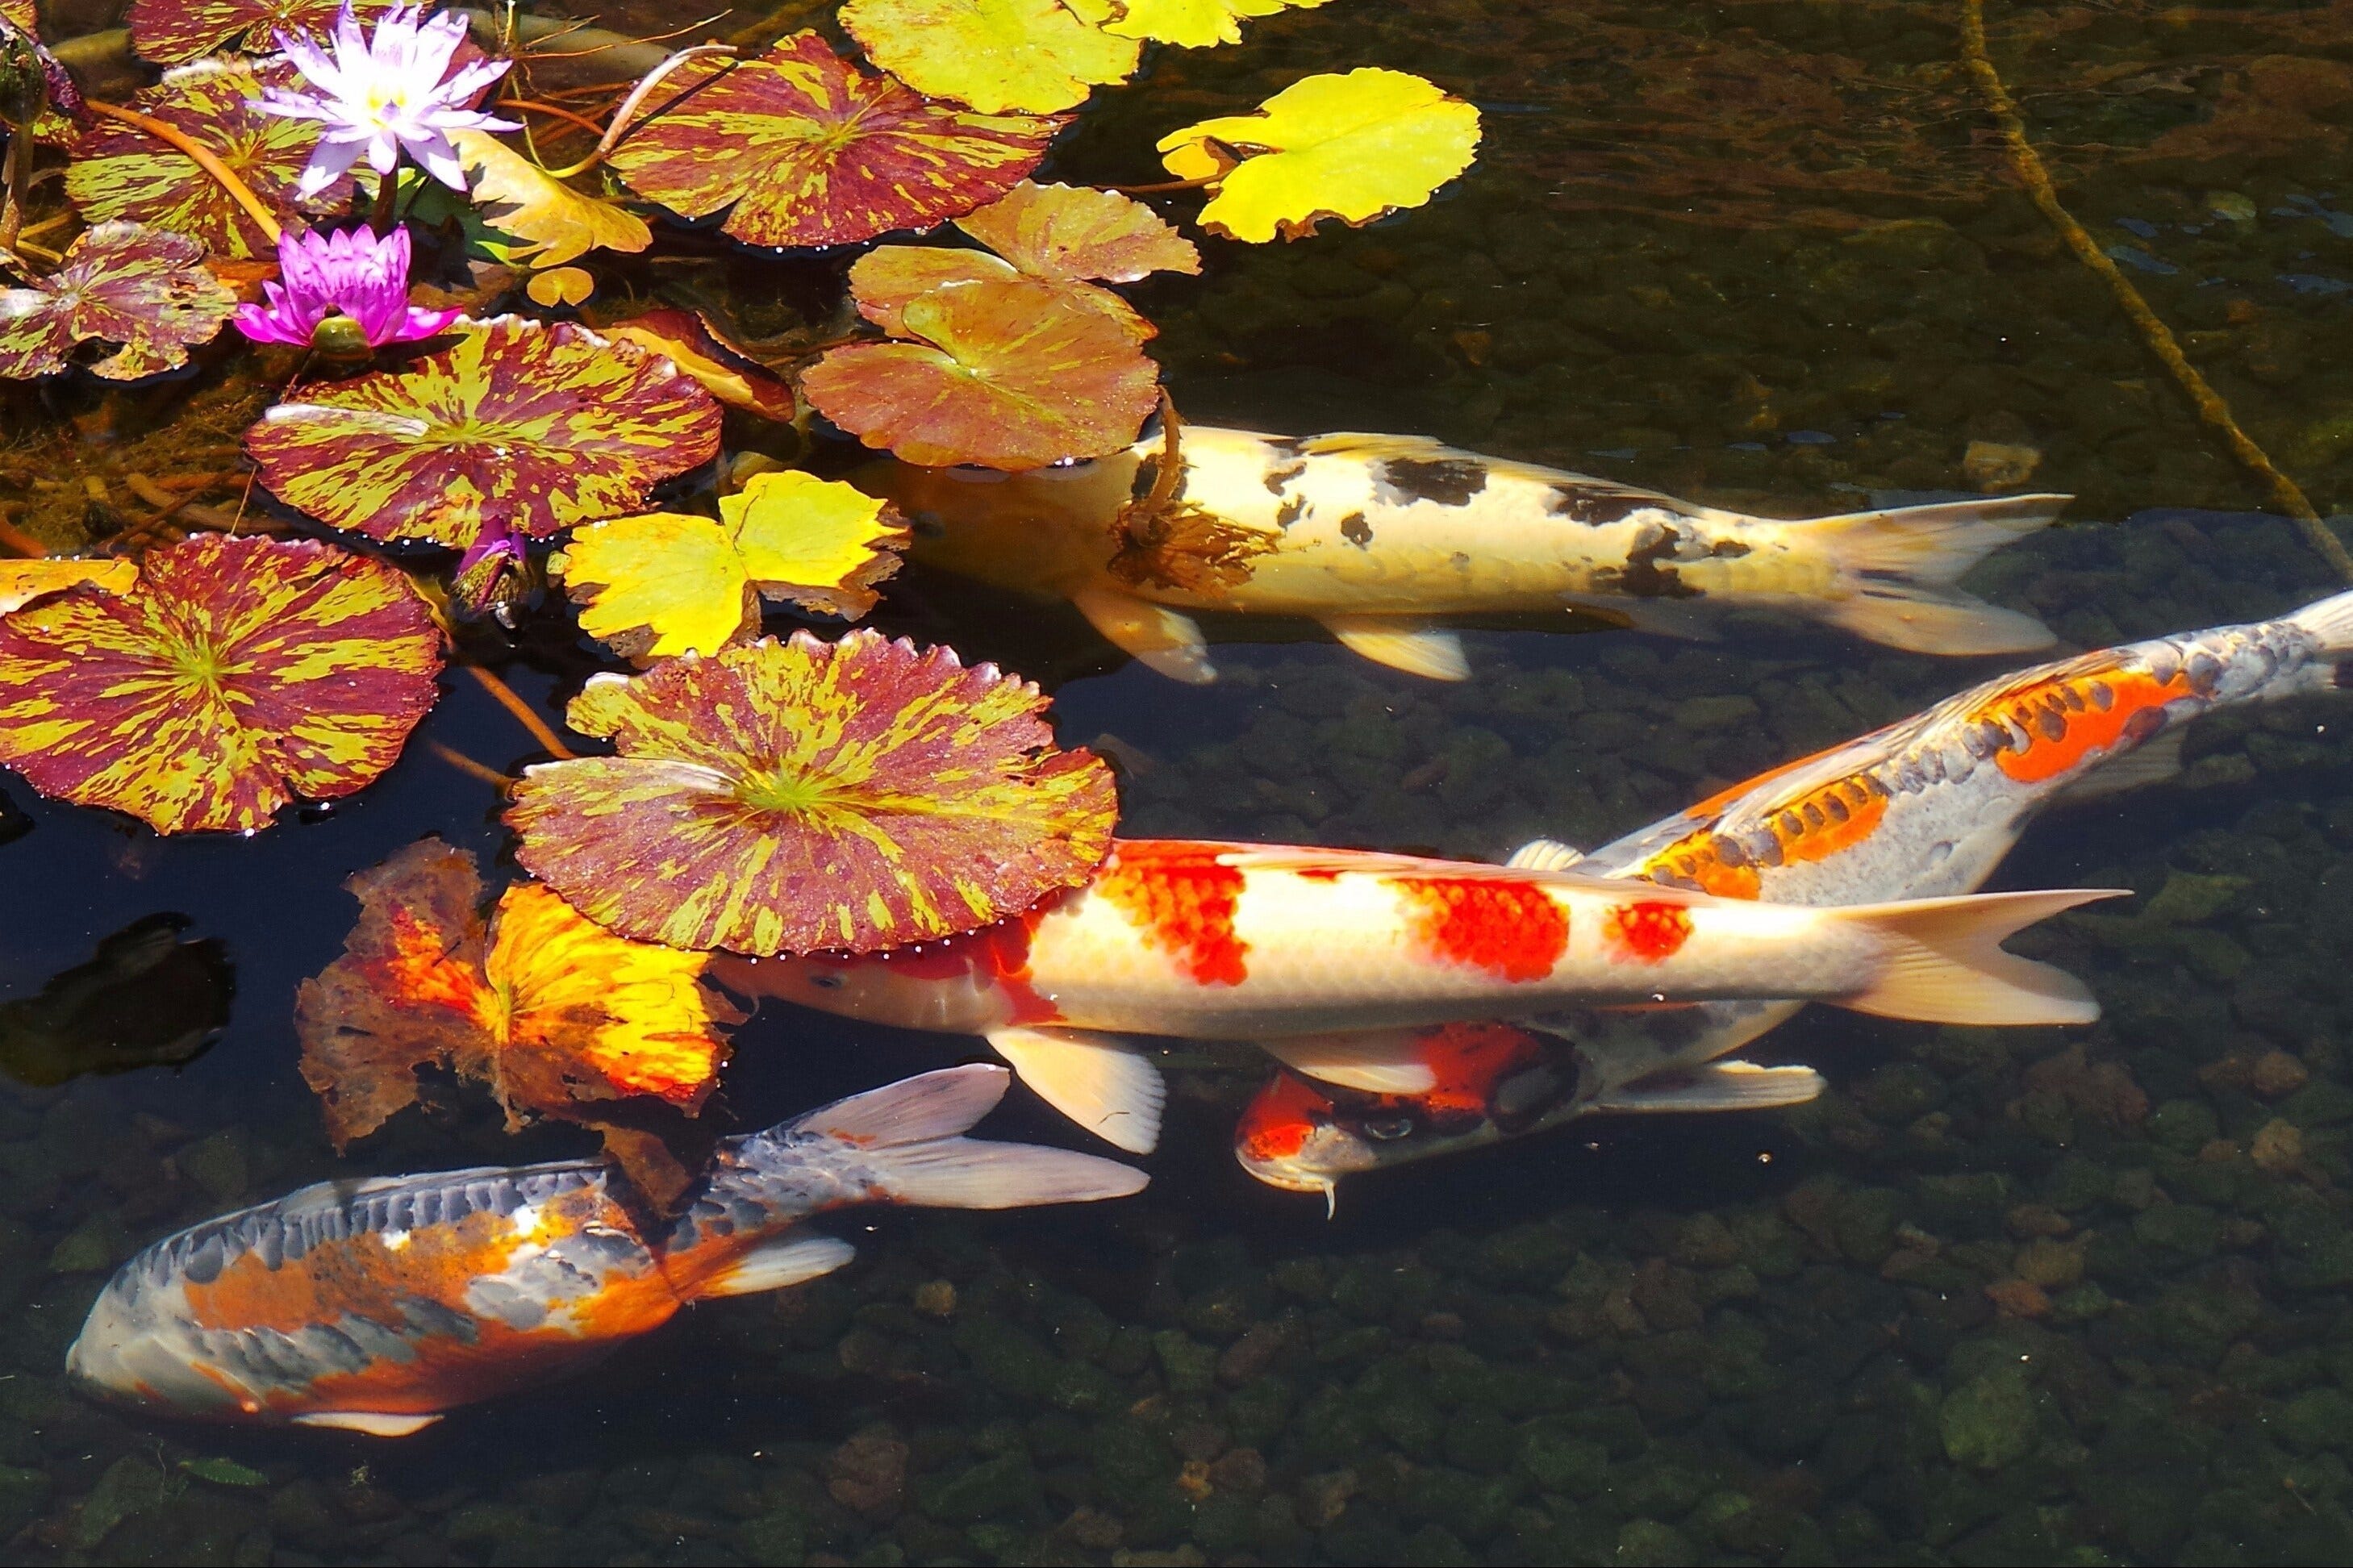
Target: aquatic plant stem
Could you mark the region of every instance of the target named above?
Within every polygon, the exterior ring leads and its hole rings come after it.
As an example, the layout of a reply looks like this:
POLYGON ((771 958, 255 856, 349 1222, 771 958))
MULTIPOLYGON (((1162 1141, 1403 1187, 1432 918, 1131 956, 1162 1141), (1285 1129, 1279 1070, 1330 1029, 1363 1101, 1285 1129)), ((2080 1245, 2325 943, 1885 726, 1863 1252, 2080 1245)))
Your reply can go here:
POLYGON ((694 59, 714 56, 733 57, 735 50, 727 45, 699 45, 673 53, 638 81, 613 113, 596 147, 584 159, 565 168, 546 171, 551 178, 563 180, 594 169, 628 135, 640 126, 658 118, 729 74, 724 70, 684 89, 633 124, 630 117, 659 84, 681 66, 694 59))
POLYGON ((503 795, 512 789, 514 780, 442 742, 429 740, 425 742, 427 749, 443 761, 457 769, 495 787, 503 795))
POLYGON ((228 192, 257 223, 273 247, 281 237, 281 227, 274 213, 243 180, 211 152, 174 125, 123 107, 97 100, 85 100, 85 106, 92 112, 135 127, 188 156, 228 192))
POLYGON ((0 512, 0 545, 15 552, 21 557, 31 559, 46 558, 51 552, 42 542, 16 528, 5 512, 0 512))
POLYGON ((5 148, 0 151, 0 249, 13 248, 18 240, 25 213, 26 181, 24 173, 31 140, 29 133, 20 129, 8 129, 5 148))
POLYGON ((495 673, 477 665, 467 664, 460 667, 496 700, 519 721, 543 747, 559 760, 576 760, 577 754, 565 744, 541 715, 495 673))
POLYGON ((2235 458, 2266 485, 2274 504, 2295 520, 2314 549, 2345 579, 2353 582, 2353 554, 2296 485, 2239 425, 2225 401, 2189 361, 2173 334, 2116 265, 2063 206, 2043 163, 2030 140, 2023 117, 1991 61, 1987 46, 1982 0, 1961 0, 1963 56, 2000 128, 2014 170, 2033 201, 2081 262, 2104 279, 2153 354, 2176 380, 2203 422, 2219 433, 2235 458))
POLYGON ((519 110, 550 116, 565 121, 574 126, 601 138, 607 128, 587 117, 556 104, 528 98, 509 98, 500 100, 498 107, 519 110))

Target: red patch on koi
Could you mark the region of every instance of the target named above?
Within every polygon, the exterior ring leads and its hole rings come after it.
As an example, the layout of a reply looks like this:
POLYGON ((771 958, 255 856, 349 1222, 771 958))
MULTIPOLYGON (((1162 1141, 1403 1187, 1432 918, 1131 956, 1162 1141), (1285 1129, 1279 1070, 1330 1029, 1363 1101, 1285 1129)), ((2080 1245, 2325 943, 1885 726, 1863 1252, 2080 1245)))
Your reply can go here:
POLYGON ((2040 783, 2062 776, 2084 763, 2093 752, 2114 752, 2121 741, 2137 744, 2163 726, 2154 721, 2167 703, 2202 695, 2181 669, 2161 682, 2143 671, 2110 668, 2041 682, 2003 694, 1973 715, 1974 720, 1997 723, 2013 732, 2010 746, 1996 754, 1995 761, 2005 775, 2022 783, 2040 783), (2027 737, 2022 749, 2015 749, 2017 734, 2027 737))
POLYGON ((1614 908, 1606 918, 1605 940, 1612 948, 1629 957, 1646 963, 1659 963, 1678 952, 1691 934, 1692 920, 1687 909, 1676 903, 1646 901, 1614 908))
POLYGON ((1068 895, 1058 892, 1018 915, 974 931, 844 962, 844 967, 859 963, 879 964, 889 973, 919 981, 955 981, 970 976, 993 984, 1010 1000, 1014 1023, 1049 1022, 1060 1016, 1054 1005, 1036 992, 1031 983, 1030 956, 1033 935, 1041 920, 1068 895))
POLYGON ((1296 1157, 1316 1126, 1328 1123, 1335 1110, 1334 1101, 1298 1076, 1280 1071, 1247 1106, 1236 1128, 1236 1146, 1246 1159, 1270 1161, 1296 1157))
POLYGON ((1416 933, 1436 959, 1482 970, 1512 983, 1532 982, 1547 977, 1567 949, 1569 933, 1568 911, 1540 886, 1507 880, 1412 877, 1389 879, 1407 903, 1416 933))
POLYGON ((1441 1025, 1422 1033, 1420 1055, 1433 1074, 1433 1088, 1424 1095, 1398 1097, 1432 1112, 1464 1111, 1484 1116, 1489 1112, 1495 1088, 1505 1078, 1543 1059, 1546 1048, 1536 1037, 1512 1025, 1490 1022, 1441 1025))
POLYGON ((1180 840, 1120 840, 1091 885, 1091 891, 1108 900, 1131 922, 1141 926, 1154 946, 1170 953, 1183 973, 1200 985, 1237 985, 1246 980, 1248 944, 1234 934, 1234 914, 1244 879, 1240 869, 1219 863, 1227 847, 1180 840))

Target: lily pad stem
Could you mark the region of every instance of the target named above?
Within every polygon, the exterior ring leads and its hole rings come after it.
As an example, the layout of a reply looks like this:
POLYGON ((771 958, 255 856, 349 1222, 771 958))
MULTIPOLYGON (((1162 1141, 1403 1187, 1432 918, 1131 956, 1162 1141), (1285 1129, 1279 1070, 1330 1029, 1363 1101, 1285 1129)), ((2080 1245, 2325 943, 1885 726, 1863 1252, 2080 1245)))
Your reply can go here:
POLYGON ((216 182, 247 211, 274 247, 283 232, 275 214, 258 195, 215 154, 174 125, 132 110, 105 101, 86 99, 85 105, 91 112, 133 126, 186 155, 216 182))
POLYGON ((27 162, 31 136, 23 130, 8 130, 5 152, 0 152, 0 250, 15 247, 24 218, 25 166, 27 162))
POLYGON ((541 715, 495 673, 480 666, 469 664, 461 667, 496 700, 519 721, 544 750, 559 760, 576 760, 577 753, 566 746, 541 715))
POLYGON ((1989 58, 1981 0, 1962 0, 1961 25, 1964 61, 1975 79, 2001 132, 2012 167, 2035 204, 2080 261, 2104 280, 2152 353, 2177 382, 2203 422, 2218 432, 2234 458, 2266 485, 2274 503, 2295 521, 2314 549, 2344 578, 2353 582, 2353 555, 2298 487, 2238 424, 2228 405, 2188 359, 2172 332, 2112 259, 2063 206, 2044 164, 2030 140, 2023 117, 1989 58))
MULTIPOLYGON (((673 53, 639 80, 614 111, 596 145, 583 160, 564 168, 545 171, 553 179, 566 179, 593 169, 604 160, 624 137, 635 131, 630 117, 664 79, 688 61, 713 56, 733 57, 735 50, 728 45, 698 45, 673 53)), ((637 122, 641 125, 665 113, 726 73, 723 72, 686 89, 637 122)))
POLYGON ((425 744, 435 755, 456 769, 494 787, 503 794, 512 789, 514 780, 459 751, 438 741, 427 740, 425 744))
POLYGON ((1159 390, 1163 420, 1163 440, 1154 483, 1145 504, 1155 514, 1175 500, 1183 474, 1180 442, 1182 422, 1166 385, 1159 390))

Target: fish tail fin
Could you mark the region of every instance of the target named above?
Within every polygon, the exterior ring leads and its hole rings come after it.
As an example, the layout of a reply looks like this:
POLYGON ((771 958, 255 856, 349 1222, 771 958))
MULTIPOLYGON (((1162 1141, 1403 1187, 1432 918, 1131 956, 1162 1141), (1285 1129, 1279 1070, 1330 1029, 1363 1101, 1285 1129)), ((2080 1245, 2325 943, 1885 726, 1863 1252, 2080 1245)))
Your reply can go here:
POLYGON ((2317 602, 2283 617, 2319 641, 2324 655, 2336 662, 2334 683, 2339 687, 2353 686, 2353 592, 2347 592, 2317 602))
POLYGON ((2056 637, 2039 619, 1992 605, 1954 587, 1956 581, 1988 553, 2050 525, 2072 498, 2053 493, 1988 498, 1846 514, 1795 525, 1802 537, 1826 553, 1838 570, 1837 584, 1815 612, 1833 625, 1883 645, 1919 653, 1966 655, 2032 651, 2052 646, 2056 637))
POLYGON ((821 1108, 787 1125, 781 1142, 806 1156, 812 1135, 845 1145, 844 1157, 871 1185, 865 1200, 930 1207, 999 1209, 1104 1199, 1133 1194, 1146 1184, 1145 1173, 1108 1159, 1049 1147, 968 1139, 961 1135, 999 1102, 1010 1079, 1005 1068, 977 1063, 920 1075, 821 1108))
POLYGON ((1888 963, 1869 987, 1835 1004, 1863 1013, 1935 1023, 1988 1026, 2087 1024, 2098 1017, 2099 1006, 2082 981, 2059 968, 2006 952, 2000 941, 2030 924, 2083 904, 2126 894, 2121 889, 2056 889, 1950 897, 1821 911, 1856 920, 1875 928, 1889 942, 1888 963))

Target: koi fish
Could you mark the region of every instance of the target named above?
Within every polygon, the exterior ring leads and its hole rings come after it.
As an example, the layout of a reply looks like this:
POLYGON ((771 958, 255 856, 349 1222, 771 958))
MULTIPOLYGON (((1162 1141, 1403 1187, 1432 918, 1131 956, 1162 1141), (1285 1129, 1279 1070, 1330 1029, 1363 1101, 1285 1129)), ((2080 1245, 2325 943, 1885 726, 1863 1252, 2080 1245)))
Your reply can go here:
POLYGON ((1163 1090, 1156 1070, 1119 1038, 1138 1034, 1255 1041, 1280 1051, 1356 1031, 1483 1020, 1546 1021, 1561 1010, 1765 996, 1820 1000, 1863 1012, 1958 1024, 2082 1023, 2097 1015, 2087 991, 2064 973, 2002 952, 1999 941, 2029 923, 2110 893, 2067 889, 1819 910, 1725 899, 1674 887, 1630 888, 1576 872, 1454 862, 1359 851, 1179 840, 1122 840, 1086 887, 971 935, 868 956, 732 961, 715 972, 732 987, 876 1023, 983 1036, 1047 1101, 1120 1147, 1141 1153, 1155 1142, 1163 1090))
POLYGON ((615 1192, 612 1166, 596 1160, 322 1184, 202 1224, 146 1247, 120 1269, 100 1294, 68 1355, 69 1378, 88 1394, 153 1414, 410 1435, 455 1407, 526 1387, 588 1365, 697 1300, 784 1289, 834 1270, 853 1256, 849 1244, 799 1228, 807 1216, 860 1203, 992 1209, 1126 1196, 1145 1185, 1145 1173, 1094 1155, 960 1137, 1003 1097, 1006 1070, 980 1064, 922 1075, 720 1144, 699 1196, 667 1229, 649 1234, 615 1192))
POLYGON ((1302 439, 1190 425, 1180 430, 1181 476, 1167 504, 1143 508, 1133 499, 1162 458, 1156 435, 1110 458, 1019 475, 879 463, 854 479, 912 518, 916 558, 999 586, 1066 596, 1105 638, 1161 673, 1195 684, 1216 678, 1191 609, 1312 616, 1356 654, 1417 675, 1458 681, 1469 674, 1460 639, 1436 617, 1590 611, 1655 630, 1704 635, 1703 611, 1729 605, 1788 610, 1901 649, 1954 655, 2040 650, 2054 638, 2038 619, 1980 601, 1952 585, 1981 556, 2052 522, 2070 497, 2026 494, 1794 521, 1769 520, 1689 503, 1609 480, 1472 454, 1417 437, 1342 433, 1302 439))
MULTIPOLYGON (((2279 618, 2113 647, 1993 679, 1873 733, 1767 773, 1586 856, 1543 839, 1523 848, 1513 861, 1710 891, 1719 896, 1816 907, 1970 892, 1986 882, 2038 811, 2059 799, 2116 793, 2173 775, 2189 721, 2218 708, 2353 686, 2353 594, 2347 593, 2279 618)), ((1820 1094, 1823 1081, 1810 1068, 1766 1068, 1719 1059, 1785 1020, 1798 1003, 1713 1003, 1677 1012, 1590 1014, 1554 1039, 1519 1029, 1393 1031, 1279 1053, 1316 1083, 1282 1075, 1246 1109, 1235 1144, 1240 1163, 1269 1184, 1330 1194, 1338 1176, 1532 1133, 1594 1112, 1737 1110, 1800 1103, 1820 1094)))

